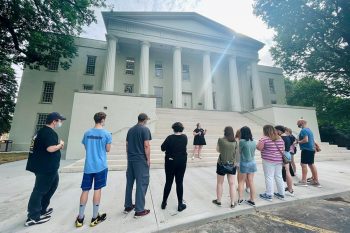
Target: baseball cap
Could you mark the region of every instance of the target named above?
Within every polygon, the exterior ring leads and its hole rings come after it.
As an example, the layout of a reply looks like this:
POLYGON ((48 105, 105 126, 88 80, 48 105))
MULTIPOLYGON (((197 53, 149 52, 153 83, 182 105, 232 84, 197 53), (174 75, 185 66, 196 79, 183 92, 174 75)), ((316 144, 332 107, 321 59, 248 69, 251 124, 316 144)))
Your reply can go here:
POLYGON ((48 123, 50 123, 56 120, 66 120, 66 118, 57 112, 53 112, 49 114, 48 115, 46 121, 48 123))
POLYGON ((151 119, 147 116, 148 115, 144 113, 140 113, 138 116, 138 121, 141 122, 146 120, 150 120, 151 119))

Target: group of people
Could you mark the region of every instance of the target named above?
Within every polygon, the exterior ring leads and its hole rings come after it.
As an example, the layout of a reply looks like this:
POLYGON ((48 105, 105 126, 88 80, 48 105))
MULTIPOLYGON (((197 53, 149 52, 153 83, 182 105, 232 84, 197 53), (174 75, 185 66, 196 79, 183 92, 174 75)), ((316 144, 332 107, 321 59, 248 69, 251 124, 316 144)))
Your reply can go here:
MULTIPOLYGON (((254 175, 257 171, 255 156, 256 149, 261 152, 266 189, 259 197, 265 200, 272 201, 273 196, 283 200, 285 195, 294 196, 291 173, 295 174, 295 164, 292 156, 296 153, 296 144, 300 144, 301 154, 302 179, 294 185, 306 186, 310 184, 320 187, 318 180, 317 170, 314 164, 315 150, 319 150, 311 131, 307 126, 305 120, 298 120, 297 125, 302 129, 297 140, 291 133, 291 130, 282 126, 264 125, 263 130, 264 135, 257 143, 254 139, 250 127, 244 126, 235 133, 231 126, 225 127, 223 137, 218 139, 216 150, 219 154, 216 170, 217 176, 216 199, 212 201, 215 205, 221 206, 224 178, 227 174, 231 203, 231 208, 244 203, 255 207, 256 194, 254 182, 254 175), (248 200, 243 200, 244 185, 251 195, 248 200), (282 168, 285 170, 287 186, 283 185, 282 168), (238 197, 236 202, 236 192, 235 187, 236 173, 238 181, 238 197), (307 179, 307 165, 311 169, 312 177, 307 179), (274 192, 273 180, 276 180, 277 192, 274 192)), ((60 150, 64 149, 64 142, 60 140, 54 129, 61 127, 63 122, 66 118, 54 111, 47 116, 46 124, 33 138, 30 150, 26 169, 36 174, 35 184, 28 203, 28 217, 24 226, 30 226, 44 223, 50 220, 53 209, 49 208, 50 200, 58 186, 59 178, 58 171, 61 155, 60 150)), ((112 137, 111 133, 105 129, 106 113, 99 112, 94 115, 95 126, 84 133, 82 140, 86 153, 83 178, 81 184, 82 192, 80 198, 78 214, 75 221, 75 227, 82 227, 85 219, 85 209, 88 199, 88 194, 94 185, 93 206, 93 214, 90 224, 91 228, 107 219, 106 213, 100 213, 99 208, 102 188, 106 186, 108 170, 107 161, 107 153, 111 150, 112 137)), ((145 198, 149 183, 149 174, 151 153, 150 144, 152 138, 150 130, 146 126, 149 117, 144 113, 140 113, 137 124, 129 129, 126 139, 127 162, 124 213, 127 214, 134 211, 134 217, 139 218, 149 214, 150 210, 145 208, 145 198), (136 180, 136 189, 135 202, 133 202, 132 192, 136 180)), ((175 178, 178 207, 178 211, 183 211, 187 207, 183 199, 183 183, 188 157, 187 151, 188 137, 183 133, 184 127, 181 122, 175 122, 172 127, 174 133, 168 136, 161 145, 161 150, 165 152, 165 170, 166 180, 160 209, 165 209, 172 185, 175 178)), ((200 158, 202 146, 206 144, 204 137, 206 133, 198 122, 197 127, 193 132, 195 147, 192 160, 196 154, 200 158)))

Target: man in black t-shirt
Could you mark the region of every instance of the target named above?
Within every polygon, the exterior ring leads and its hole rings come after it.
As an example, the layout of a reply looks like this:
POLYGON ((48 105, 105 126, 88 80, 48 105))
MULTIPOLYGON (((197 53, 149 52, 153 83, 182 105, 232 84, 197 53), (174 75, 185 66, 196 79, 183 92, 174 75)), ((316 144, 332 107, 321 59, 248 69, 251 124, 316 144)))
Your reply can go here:
POLYGON ((50 220, 53 209, 48 207, 51 199, 57 188, 59 180, 58 171, 60 164, 61 154, 60 150, 64 147, 64 142, 58 138, 58 134, 53 130, 62 126, 62 122, 67 119, 63 117, 63 116, 56 112, 48 114, 46 121, 46 125, 38 131, 36 135, 33 137, 30 148, 26 169, 34 173, 36 177, 35 184, 28 203, 28 217, 25 223, 25 226, 30 226, 44 223, 50 220))

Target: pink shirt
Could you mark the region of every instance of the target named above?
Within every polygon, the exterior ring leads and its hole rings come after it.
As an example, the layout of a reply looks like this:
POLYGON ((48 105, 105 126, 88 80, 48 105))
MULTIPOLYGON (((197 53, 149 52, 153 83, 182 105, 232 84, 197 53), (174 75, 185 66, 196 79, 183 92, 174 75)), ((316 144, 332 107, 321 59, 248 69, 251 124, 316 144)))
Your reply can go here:
POLYGON ((273 163, 282 163, 283 161, 282 153, 284 153, 284 141, 281 139, 275 140, 277 141, 272 141, 269 137, 263 136, 259 141, 259 143, 263 144, 264 146, 261 152, 261 155, 262 159, 266 160, 273 163))

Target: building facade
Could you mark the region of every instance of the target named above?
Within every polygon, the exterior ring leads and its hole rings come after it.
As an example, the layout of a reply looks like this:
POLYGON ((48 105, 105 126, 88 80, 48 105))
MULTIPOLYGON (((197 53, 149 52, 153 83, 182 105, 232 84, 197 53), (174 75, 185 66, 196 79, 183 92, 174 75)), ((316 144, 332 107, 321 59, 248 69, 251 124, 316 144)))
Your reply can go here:
POLYGON ((50 112, 57 111, 65 115, 68 119, 60 131, 62 138, 68 140, 70 121, 74 99, 74 93, 81 91, 90 93, 97 92, 134 97, 134 96, 155 97, 157 108, 182 108, 208 110, 246 112, 273 104, 285 104, 285 90, 282 69, 258 65, 259 58, 258 51, 264 46, 261 42, 238 33, 216 22, 195 13, 161 12, 102 12, 107 31, 106 42, 83 38, 76 38, 76 45, 78 49, 78 55, 73 61, 70 70, 63 70, 59 67, 58 62, 53 62, 49 67, 38 70, 24 69, 17 105, 10 136, 14 141, 14 150, 28 150, 30 138, 45 122, 46 115, 50 112))

